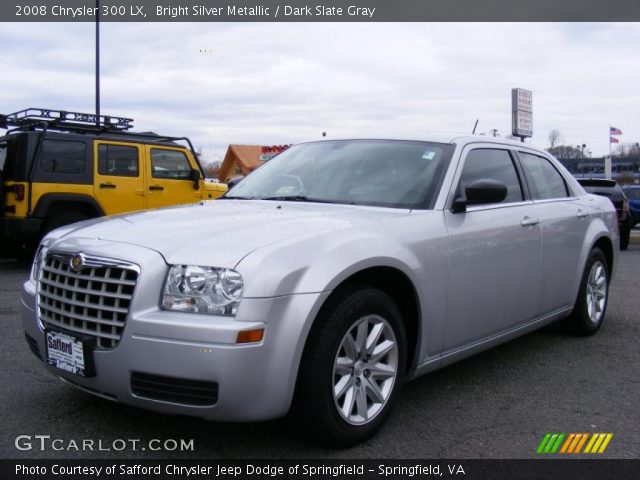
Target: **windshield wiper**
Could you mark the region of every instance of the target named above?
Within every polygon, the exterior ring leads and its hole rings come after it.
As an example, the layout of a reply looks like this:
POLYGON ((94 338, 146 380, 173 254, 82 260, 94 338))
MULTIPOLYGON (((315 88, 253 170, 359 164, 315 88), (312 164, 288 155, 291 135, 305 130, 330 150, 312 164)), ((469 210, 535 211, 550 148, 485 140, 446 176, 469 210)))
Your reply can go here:
POLYGON ((282 196, 276 196, 257 198, 261 200, 286 201, 308 202, 321 203, 342 203, 329 200, 323 199, 314 198, 303 195, 284 195, 282 196))
POLYGON ((218 200, 230 199, 231 200, 253 200, 260 199, 259 197, 241 196, 228 196, 224 195, 220 197, 219 196, 218 200))

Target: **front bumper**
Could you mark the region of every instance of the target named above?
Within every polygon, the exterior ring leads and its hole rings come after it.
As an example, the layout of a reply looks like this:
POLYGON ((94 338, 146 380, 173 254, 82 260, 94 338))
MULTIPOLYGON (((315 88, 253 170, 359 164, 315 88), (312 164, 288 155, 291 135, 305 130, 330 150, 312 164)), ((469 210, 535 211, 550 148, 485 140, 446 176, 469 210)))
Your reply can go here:
MULTIPOLYGON (((183 414, 215 420, 238 421, 251 421, 275 418, 285 415, 291 404, 300 357, 311 322, 328 293, 292 295, 273 298, 243 299, 235 318, 161 311, 158 307, 159 297, 167 269, 164 259, 156 252, 139 247, 109 242, 75 240, 76 245, 64 245, 64 251, 98 254, 138 263, 141 271, 120 343, 114 349, 94 351, 96 377, 81 377, 44 365, 50 372, 89 392, 124 403, 169 414, 183 414), (206 382, 215 382, 218 386, 217 402, 213 405, 196 405, 141 397, 132 391, 132 377, 134 373, 206 382), (265 332, 261 343, 235 344, 238 331, 264 327, 265 332), (97 252, 95 242, 102 243, 97 252)), ((26 334, 36 341, 35 350, 45 359, 44 332, 36 317, 35 293, 37 285, 29 281, 24 284, 22 299, 22 318, 26 334)))

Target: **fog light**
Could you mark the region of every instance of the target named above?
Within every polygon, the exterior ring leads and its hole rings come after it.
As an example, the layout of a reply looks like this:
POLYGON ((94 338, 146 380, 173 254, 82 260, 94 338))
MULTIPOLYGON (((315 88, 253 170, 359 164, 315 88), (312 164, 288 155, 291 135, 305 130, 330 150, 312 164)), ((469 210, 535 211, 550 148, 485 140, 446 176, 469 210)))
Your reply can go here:
POLYGON ((238 344, 245 343, 254 343, 259 342, 263 339, 264 329, 253 329, 255 330, 242 331, 238 332, 236 343, 238 344))

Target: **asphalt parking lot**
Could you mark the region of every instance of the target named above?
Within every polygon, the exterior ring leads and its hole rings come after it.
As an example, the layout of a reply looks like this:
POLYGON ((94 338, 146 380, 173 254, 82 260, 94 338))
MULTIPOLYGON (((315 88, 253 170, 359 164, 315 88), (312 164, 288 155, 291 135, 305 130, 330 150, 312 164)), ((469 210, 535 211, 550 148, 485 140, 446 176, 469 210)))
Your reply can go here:
POLYGON ((640 458, 640 294, 640 245, 636 243, 621 254, 618 272, 611 288, 607 319, 597 336, 587 338, 572 337, 551 326, 414 381, 406 386, 391 421, 377 437, 359 446, 346 450, 332 450, 319 447, 297 435, 287 421, 246 424, 211 423, 195 418, 165 416, 114 403, 74 390, 44 371, 25 343, 18 307, 21 284, 28 272, 28 266, 0 259, 0 368, 2 434, 0 438, 0 458, 13 458, 320 458, 532 458, 545 432, 612 432, 614 436, 603 458, 640 458), (107 446, 117 439, 140 439, 142 446, 152 439, 194 439, 194 451, 87 451, 17 450, 14 439, 20 435, 48 435, 65 441, 87 439, 102 440, 107 446))

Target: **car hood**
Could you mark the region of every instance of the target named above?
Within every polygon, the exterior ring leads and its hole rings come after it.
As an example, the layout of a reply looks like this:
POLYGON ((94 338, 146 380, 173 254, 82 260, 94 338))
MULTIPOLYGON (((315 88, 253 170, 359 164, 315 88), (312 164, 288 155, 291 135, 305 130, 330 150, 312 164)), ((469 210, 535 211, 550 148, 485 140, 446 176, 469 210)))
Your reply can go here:
POLYGON ((160 253, 169 264, 197 264, 233 268, 249 253, 262 247, 294 238, 322 234, 409 214, 409 210, 344 205, 244 200, 216 200, 193 205, 141 212, 108 218, 101 221, 86 222, 64 232, 64 237, 87 238, 132 244, 152 249, 160 253))

